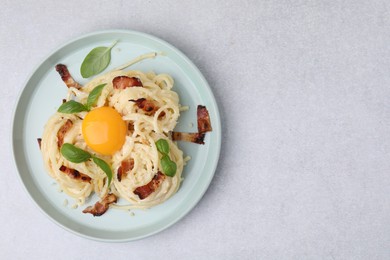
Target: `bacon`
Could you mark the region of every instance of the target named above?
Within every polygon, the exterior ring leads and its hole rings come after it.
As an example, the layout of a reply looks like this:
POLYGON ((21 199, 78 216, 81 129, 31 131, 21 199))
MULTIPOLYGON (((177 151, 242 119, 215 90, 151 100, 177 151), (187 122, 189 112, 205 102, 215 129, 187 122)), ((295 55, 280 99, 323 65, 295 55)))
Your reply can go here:
POLYGON ((39 149, 41 149, 41 146, 42 138, 37 138, 38 146, 39 144, 39 149))
POLYGON ((59 130, 57 134, 57 138, 58 138, 57 144, 59 148, 63 145, 63 140, 65 135, 68 131, 73 125, 73 123, 69 118, 65 123, 59 130))
POLYGON ((121 166, 120 166, 117 171, 117 178, 119 182, 123 179, 122 178, 126 177, 128 171, 132 170, 134 166, 134 160, 131 158, 130 158, 126 160, 121 161, 121 166))
POLYGON ((128 130, 132 132, 133 130, 134 132, 134 122, 133 121, 129 121, 128 126, 128 130))
MULTIPOLYGON (((135 102, 138 107, 144 111, 146 115, 150 116, 154 114, 159 108, 155 101, 151 100, 148 100, 144 98, 139 98, 141 99, 133 100, 128 100, 134 102, 135 102)), ((165 114, 164 110, 161 114, 160 112, 159 118, 165 115, 165 114)))
POLYGON ((135 77, 122 76, 118 76, 114 78, 112 82, 113 84, 113 88, 116 89, 124 89, 130 87, 143 87, 141 80, 135 77))
POLYGON ((61 64, 57 64, 55 67, 56 71, 58 72, 61 77, 61 78, 68 88, 73 87, 77 89, 83 88, 82 87, 82 86, 74 80, 72 76, 70 74, 68 69, 66 65, 61 64))
POLYGON ((114 194, 110 193, 109 193, 100 201, 95 203, 94 206, 89 206, 83 210, 83 213, 89 213, 93 215, 94 216, 100 216, 104 214, 109 208, 109 205, 117 202, 117 198, 114 194))
POLYGON ((161 184, 165 178, 165 175, 159 171, 158 172, 153 178, 150 182, 145 185, 139 187, 134 190, 134 194, 138 195, 138 197, 142 200, 146 198, 158 188, 161 184))
POLYGON ((207 132, 212 131, 212 129, 209 115, 208 111, 206 107, 201 105, 198 105, 197 110, 197 115, 198 131, 199 133, 203 133, 207 132))
POLYGON ((204 144, 205 133, 194 133, 176 132, 172 132, 171 134, 173 142, 174 141, 185 141, 194 143, 199 144, 204 144))
POLYGON ((198 133, 173 132, 171 134, 173 142, 174 141, 185 141, 194 143, 199 144, 204 144, 205 133, 211 131, 212 131, 211 123, 208 111, 206 107, 201 105, 198 105, 197 110, 198 133))
POLYGON ((63 165, 58 169, 68 175, 70 178, 78 180, 85 182, 90 182, 91 180, 91 179, 88 175, 81 173, 78 171, 74 169, 67 167, 63 165))

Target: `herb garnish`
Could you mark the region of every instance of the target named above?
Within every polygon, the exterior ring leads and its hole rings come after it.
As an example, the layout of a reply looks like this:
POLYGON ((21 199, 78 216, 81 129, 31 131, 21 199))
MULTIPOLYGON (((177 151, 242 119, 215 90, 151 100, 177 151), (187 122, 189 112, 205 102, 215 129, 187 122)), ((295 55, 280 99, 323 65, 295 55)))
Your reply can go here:
POLYGON ((86 105, 84 105, 76 101, 72 100, 68 101, 64 103, 59 107, 57 111, 61 113, 72 114, 81 112, 86 111, 90 111, 92 106, 95 105, 105 85, 107 84, 105 83, 97 86, 90 92, 87 101, 86 105))
POLYGON ((73 145, 69 143, 64 143, 61 147, 60 152, 61 150, 61 153, 65 158, 71 162, 75 163, 79 163, 84 162, 92 158, 93 162, 104 171, 108 178, 108 185, 109 187, 112 179, 112 172, 110 166, 103 160, 73 145))
POLYGON ((72 114, 81 112, 85 111, 89 111, 89 109, 87 107, 77 101, 71 100, 64 103, 59 107, 57 111, 61 113, 72 114))
POLYGON ((87 99, 87 102, 86 107, 90 110, 93 105, 95 105, 99 97, 100 96, 103 89, 106 84, 106 82, 95 87, 90 93, 87 99))
POLYGON ((97 47, 91 50, 87 55, 82 63, 80 70, 80 72, 83 78, 88 78, 95 75, 99 74, 101 72, 109 65, 111 57, 111 49, 116 45, 117 41, 115 41, 111 46, 107 47, 101 46, 102 47, 97 47))
POLYGON ((68 160, 74 163, 79 163, 84 162, 91 158, 91 154, 69 143, 64 143, 61 147, 61 154, 68 160))
POLYGON ((160 139, 156 142, 156 146, 158 150, 162 155, 162 157, 160 161, 162 168, 164 174, 168 176, 172 177, 176 174, 177 166, 175 162, 171 160, 168 154, 169 152, 169 145, 166 139, 160 139))

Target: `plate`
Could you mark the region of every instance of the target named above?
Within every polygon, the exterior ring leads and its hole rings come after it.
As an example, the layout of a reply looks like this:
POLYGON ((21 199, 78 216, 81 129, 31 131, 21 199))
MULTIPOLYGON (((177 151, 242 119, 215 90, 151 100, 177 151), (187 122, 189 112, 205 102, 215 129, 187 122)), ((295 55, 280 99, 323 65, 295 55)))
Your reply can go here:
POLYGON ((111 30, 89 34, 71 41, 62 46, 47 57, 30 76, 20 94, 14 113, 12 136, 13 155, 20 178, 31 198, 48 217, 65 229, 78 235, 88 238, 101 241, 118 242, 130 241, 146 237, 161 231, 176 223, 192 209, 202 197, 212 180, 218 162, 221 143, 221 128, 219 112, 215 99, 208 84, 198 69, 183 53, 163 40, 147 34, 133 31, 121 30, 111 30), (185 167, 183 173, 184 179, 178 192, 164 203, 147 210, 133 210, 134 215, 126 211, 110 209, 103 216, 99 217, 81 213, 83 208, 72 209, 72 200, 66 194, 59 192, 58 186, 46 172, 36 139, 41 137, 45 123, 57 109, 66 94, 67 89, 54 68, 57 63, 65 63, 75 80, 82 84, 88 82, 80 76, 81 63, 88 52, 98 46, 110 46, 115 40, 119 41, 112 50, 110 65, 105 71, 115 68, 127 62, 140 55, 151 52, 161 52, 162 54, 153 59, 148 59, 134 65, 130 69, 170 74, 175 80, 174 90, 179 94, 181 104, 190 106, 189 110, 182 113, 175 131, 197 132, 196 113, 196 108, 199 103, 208 107, 213 131, 206 134, 205 145, 198 145, 190 143, 180 142, 178 144, 185 154, 192 158, 185 167), (63 204, 67 198, 69 205, 63 204))

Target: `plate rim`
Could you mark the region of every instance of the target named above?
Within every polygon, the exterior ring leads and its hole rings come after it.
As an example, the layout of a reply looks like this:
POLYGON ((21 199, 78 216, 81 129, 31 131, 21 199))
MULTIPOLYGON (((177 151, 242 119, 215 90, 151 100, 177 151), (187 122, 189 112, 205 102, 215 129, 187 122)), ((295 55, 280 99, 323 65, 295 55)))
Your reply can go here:
POLYGON ((129 242, 145 238, 156 234, 170 227, 182 219, 197 205, 209 188, 218 166, 220 155, 221 145, 222 129, 219 109, 213 92, 210 86, 204 76, 196 65, 180 50, 176 47, 162 39, 150 34, 134 30, 120 29, 113 29, 109 30, 101 30, 88 33, 73 38, 60 45, 42 58, 33 68, 25 79, 21 88, 20 89, 13 107, 11 122, 10 142, 12 150, 12 157, 15 170, 16 169, 18 178, 28 196, 44 215, 57 225, 75 235, 89 239, 102 242, 129 242), (20 103, 23 95, 27 89, 28 84, 38 70, 48 59, 61 50, 71 44, 78 41, 99 35, 110 34, 117 34, 115 33, 126 34, 138 37, 149 39, 160 44, 165 45, 172 49, 183 61, 187 63, 206 88, 210 95, 210 100, 214 107, 214 111, 216 115, 215 123, 218 127, 212 132, 216 131, 216 148, 215 159, 212 165, 211 174, 209 174, 205 184, 205 188, 200 192, 195 200, 190 206, 185 208, 181 213, 165 224, 151 232, 139 236, 124 238, 102 238, 88 235, 80 231, 75 230, 61 223, 47 212, 33 197, 23 179, 21 170, 17 163, 17 150, 15 142, 15 129, 16 125, 18 108, 22 105, 20 103))

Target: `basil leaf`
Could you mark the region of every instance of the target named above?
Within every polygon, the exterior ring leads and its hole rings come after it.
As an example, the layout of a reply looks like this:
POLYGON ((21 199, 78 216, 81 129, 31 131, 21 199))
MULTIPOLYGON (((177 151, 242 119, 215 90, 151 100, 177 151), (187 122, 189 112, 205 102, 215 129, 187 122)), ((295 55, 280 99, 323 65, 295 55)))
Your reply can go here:
POLYGON ((61 147, 60 151, 63 156, 64 157, 71 162, 75 163, 79 163, 84 162, 91 158, 91 155, 87 152, 69 143, 64 143, 61 147))
POLYGON ((82 63, 80 70, 81 74, 83 78, 88 78, 95 75, 99 74, 101 72, 109 65, 111 57, 111 50, 117 42, 116 40, 111 46, 107 47, 97 47, 91 50, 87 55, 82 63))
POLYGON ((64 103, 58 108, 57 112, 69 114, 78 113, 84 111, 88 111, 89 109, 82 104, 73 100, 71 100, 69 101, 64 103))
POLYGON ((166 175, 172 177, 176 174, 177 167, 176 163, 171 160, 168 155, 164 155, 161 159, 161 164, 163 172, 166 175))
POLYGON ((103 160, 94 156, 93 155, 92 159, 96 165, 97 165, 104 171, 108 178, 108 185, 109 187, 112 179, 112 172, 110 166, 103 160))
POLYGON ((156 142, 156 146, 158 150, 158 151, 164 155, 167 155, 169 152, 169 146, 168 142, 164 139, 160 139, 156 142))
POLYGON ((106 84, 106 83, 96 86, 92 91, 91 91, 88 97, 86 107, 89 109, 96 103, 99 97, 100 96, 103 89, 106 84))

